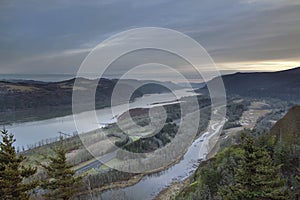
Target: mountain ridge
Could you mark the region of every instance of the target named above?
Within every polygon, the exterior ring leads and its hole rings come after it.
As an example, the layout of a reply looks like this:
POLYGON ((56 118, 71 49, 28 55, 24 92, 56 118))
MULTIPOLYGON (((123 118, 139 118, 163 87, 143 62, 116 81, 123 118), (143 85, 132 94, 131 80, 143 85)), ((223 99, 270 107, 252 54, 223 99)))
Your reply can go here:
MULTIPOLYGON (((220 77, 216 77, 207 83, 213 85, 218 79, 222 78, 226 91, 226 95, 238 95, 243 97, 266 98, 276 98, 284 100, 300 102, 300 66, 292 69, 282 71, 270 72, 256 72, 238 73, 226 75, 220 77)), ((207 86, 203 89, 197 90, 198 92, 202 92, 207 93, 207 86)))

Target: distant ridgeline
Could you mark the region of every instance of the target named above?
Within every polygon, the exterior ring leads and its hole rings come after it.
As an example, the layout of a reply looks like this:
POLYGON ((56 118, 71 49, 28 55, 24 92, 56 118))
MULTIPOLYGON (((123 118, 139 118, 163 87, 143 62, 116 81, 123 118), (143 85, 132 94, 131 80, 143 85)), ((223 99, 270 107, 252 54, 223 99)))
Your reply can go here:
MULTIPOLYGON (((66 81, 54 82, 26 81, 0 81, 0 125, 16 122, 44 119, 72 114, 72 92, 75 79, 71 79, 66 81)), ((73 88, 81 92, 83 97, 90 92, 93 85, 97 84, 97 88, 95 97, 96 107, 98 109, 105 107, 110 106, 111 102, 111 95, 115 85, 119 81, 116 79, 111 80, 107 79, 102 79, 99 81, 81 78, 76 80, 81 82, 81 88, 73 88)), ((170 90, 177 89, 181 89, 182 87, 170 82, 163 83, 169 88, 161 86, 159 82, 150 83, 149 81, 127 80, 122 80, 120 84, 122 88, 122 92, 131 91, 132 87, 138 83, 144 85, 136 90, 131 97, 132 100, 145 94, 169 92, 170 90)))
MULTIPOLYGON (((243 73, 238 73, 227 75, 222 76, 226 91, 227 95, 239 95, 243 97, 266 98, 276 98, 284 100, 293 101, 300 103, 300 67, 289 70, 282 71, 276 72, 265 72, 243 73)), ((203 93, 207 92, 207 87, 204 88, 197 91, 203 93)), ((215 78, 211 82, 212 85, 219 78, 215 78)))

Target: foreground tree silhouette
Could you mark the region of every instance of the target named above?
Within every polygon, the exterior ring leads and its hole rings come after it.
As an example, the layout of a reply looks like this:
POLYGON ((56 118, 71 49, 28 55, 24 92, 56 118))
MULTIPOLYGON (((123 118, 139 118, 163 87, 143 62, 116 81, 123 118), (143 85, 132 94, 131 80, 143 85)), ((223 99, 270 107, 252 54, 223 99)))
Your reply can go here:
POLYGON ((254 143, 254 138, 248 135, 244 134, 242 137, 242 148, 244 151, 244 155, 241 161, 238 166, 234 179, 235 182, 234 185, 229 187, 225 192, 224 199, 237 200, 273 200, 288 199, 288 193, 283 189, 284 185, 284 182, 281 178, 280 170, 280 166, 275 166, 270 156, 267 151, 263 148, 257 147, 254 143))
POLYGON ((17 155, 15 148, 12 144, 16 141, 12 134, 8 134, 8 131, 4 129, 1 132, 2 140, 0 144, 0 199, 11 200, 25 200, 29 199, 29 191, 33 189, 37 186, 37 182, 31 181, 24 182, 24 179, 28 178, 36 173, 36 168, 29 167, 25 167, 22 163, 25 159, 25 157, 21 155, 17 155))
POLYGON ((81 177, 75 177, 75 171, 70 168, 73 166, 67 163, 66 155, 66 151, 63 145, 62 137, 59 143, 53 150, 55 154, 53 157, 49 157, 50 161, 48 165, 41 165, 46 170, 47 176, 47 180, 42 181, 42 188, 50 191, 44 195, 47 199, 52 199, 59 200, 57 199, 67 200, 72 198, 77 191, 77 189, 81 182, 81 177))

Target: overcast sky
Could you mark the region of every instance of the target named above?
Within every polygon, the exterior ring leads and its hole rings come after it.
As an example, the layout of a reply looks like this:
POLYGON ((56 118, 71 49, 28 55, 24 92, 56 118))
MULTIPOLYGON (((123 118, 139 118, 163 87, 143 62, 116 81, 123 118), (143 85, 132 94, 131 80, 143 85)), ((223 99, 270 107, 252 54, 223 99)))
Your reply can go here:
POLYGON ((24 1, 18 0, 0 0, 0 73, 11 73, 44 74, 51 73, 58 74, 63 73, 74 74, 89 51, 99 43, 113 34, 132 28, 150 26, 170 28, 185 33, 200 43, 209 53, 221 70, 278 70, 300 66, 300 1, 296 0, 182 0, 151 0, 146 1, 138 0, 92 0, 88 1, 76 0, 28 0, 24 1))

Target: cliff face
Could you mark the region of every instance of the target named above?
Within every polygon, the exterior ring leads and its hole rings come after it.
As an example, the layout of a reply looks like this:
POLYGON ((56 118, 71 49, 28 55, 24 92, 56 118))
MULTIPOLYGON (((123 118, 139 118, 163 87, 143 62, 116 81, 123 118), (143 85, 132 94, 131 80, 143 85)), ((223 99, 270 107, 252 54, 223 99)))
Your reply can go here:
POLYGON ((277 139, 283 142, 291 143, 295 143, 300 142, 300 106, 293 106, 284 117, 280 120, 271 128, 270 133, 276 136, 276 140, 277 139))

